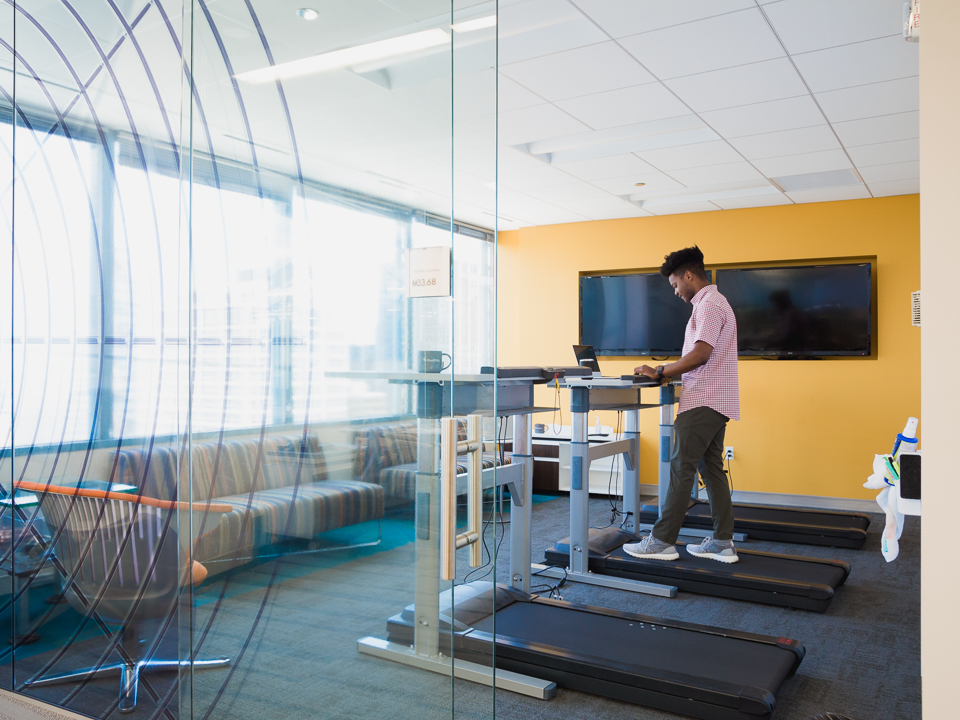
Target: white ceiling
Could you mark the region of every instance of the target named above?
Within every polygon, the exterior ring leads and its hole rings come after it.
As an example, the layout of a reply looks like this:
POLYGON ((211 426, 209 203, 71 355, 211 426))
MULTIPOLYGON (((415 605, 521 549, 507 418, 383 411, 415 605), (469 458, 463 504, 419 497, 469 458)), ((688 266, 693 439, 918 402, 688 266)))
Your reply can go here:
MULTIPOLYGON (((509 206, 518 225, 600 219, 875 197, 919 192, 918 46, 903 39, 901 0, 772 0, 694 0, 670 3, 629 0, 552 0, 548 5, 559 16, 575 11, 594 35, 591 43, 500 66, 501 77, 541 98, 540 104, 526 106, 524 114, 500 113, 501 154, 528 153, 568 176, 545 176, 541 185, 530 184, 501 168, 499 186, 553 205, 526 210, 521 197, 511 196, 509 206), (598 136, 601 131, 635 125, 634 140, 618 147, 598 136), (809 175, 799 180, 807 189, 784 193, 770 179, 782 178, 788 188, 793 175, 809 175), (562 162, 573 146, 593 158, 562 162), (537 141, 549 140, 564 151, 538 152, 537 141), (663 125, 644 133, 644 122, 667 119, 663 125), (705 133, 674 143, 697 126, 705 133), (604 191, 587 201, 574 199, 596 189, 604 191), (660 149, 644 144, 652 138, 664 144, 660 149)), ((505 32, 518 8, 541 0, 501 4, 500 27, 505 32)))
MULTIPOLYGON (((452 125, 450 47, 284 80, 282 99, 274 83, 251 84, 233 76, 270 65, 259 35, 261 31, 277 64, 432 28, 451 29, 450 0, 251 0, 256 23, 245 0, 206 0, 209 17, 197 10, 194 19, 195 73, 211 143, 216 154, 252 162, 291 175, 299 166, 306 177, 436 212, 453 213, 462 221, 498 228, 919 193, 918 46, 903 39, 901 0, 500 0, 498 28, 454 35, 452 125), (321 17, 308 24, 295 14, 304 5, 316 7, 321 17), (781 193, 779 186, 807 188, 781 193)), ((132 43, 110 4, 100 1, 83 4, 88 34, 59 3, 25 0, 20 3, 43 25, 46 35, 20 18, 16 43, 32 70, 18 69, 18 99, 42 107, 54 102, 78 119, 161 138, 179 134, 182 73, 170 31, 182 32, 181 0, 124 0, 119 7, 128 24, 140 17, 132 43), (88 100, 77 102, 77 78, 86 83, 113 48, 111 73, 101 72, 89 83, 88 100), (45 81, 42 92, 30 72, 45 81)), ((489 15, 498 7, 492 0, 455 0, 453 23, 489 15)), ((10 85, 9 58, 0 57, 0 84, 10 85)), ((201 131, 194 138, 202 150, 208 136, 201 131)))

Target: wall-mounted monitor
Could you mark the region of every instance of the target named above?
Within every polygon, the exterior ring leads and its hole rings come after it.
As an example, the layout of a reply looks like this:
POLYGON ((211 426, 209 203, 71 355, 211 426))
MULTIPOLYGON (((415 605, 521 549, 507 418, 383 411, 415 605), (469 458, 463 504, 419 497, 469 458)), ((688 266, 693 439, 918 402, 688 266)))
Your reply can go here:
POLYGON ((637 274, 580 276, 580 345, 593 345, 597 355, 646 356, 678 356, 682 349, 686 324, 691 314, 691 306, 676 296, 667 279, 658 273, 635 273, 637 274))
POLYGON ((793 357, 840 356, 867 356, 871 355, 872 304, 871 264, 864 263, 772 268, 726 269, 716 271, 718 289, 728 300, 737 319, 739 355, 793 357))

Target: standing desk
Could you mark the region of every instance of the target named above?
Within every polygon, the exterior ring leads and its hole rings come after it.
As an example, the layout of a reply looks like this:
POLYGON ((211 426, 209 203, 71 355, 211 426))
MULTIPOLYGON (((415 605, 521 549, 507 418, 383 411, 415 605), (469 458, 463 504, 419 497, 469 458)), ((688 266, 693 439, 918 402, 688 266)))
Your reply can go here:
POLYGON ((545 565, 535 565, 538 575, 644 593, 673 597, 678 590, 824 612, 849 574, 850 566, 840 561, 740 550, 737 564, 725 564, 681 552, 680 560, 667 562, 653 558, 636 558, 623 552, 622 545, 639 540, 636 532, 640 527, 638 450, 639 446, 638 419, 640 408, 660 406, 660 493, 665 496, 670 477, 670 446, 673 432, 672 413, 675 392, 672 386, 660 386, 660 403, 642 404, 639 388, 655 384, 608 378, 592 379, 570 379, 573 440, 571 446, 570 537, 545 550, 545 565), (621 527, 589 528, 587 475, 590 460, 621 451, 627 460, 624 481, 624 521, 621 527), (619 410, 627 412, 627 439, 600 447, 590 447, 586 441, 587 413, 591 410, 619 410))
MULTIPOLYGON (((491 374, 467 374, 404 372, 358 372, 327 372, 328 377, 370 380, 382 379, 411 386, 416 394, 417 434, 417 468, 415 510, 416 547, 413 641, 409 646, 374 637, 358 639, 359 652, 443 674, 453 672, 456 677, 487 685, 493 684, 493 671, 482 664, 444 655, 440 643, 443 624, 454 621, 449 616, 453 601, 453 590, 441 591, 441 539, 444 523, 441 490, 441 419, 456 416, 492 416, 512 418, 514 442, 511 463, 481 471, 480 490, 508 486, 512 504, 510 528, 510 587, 527 594, 531 586, 531 552, 530 529, 532 506, 533 461, 531 414, 549 409, 534 407, 534 385, 547 382, 543 377, 499 378, 491 374)), ((497 668, 496 686, 540 699, 550 699, 556 692, 556 683, 497 668)), ((479 513, 480 497, 471 498, 471 478, 461 475, 456 478, 456 495, 468 494, 468 514, 479 513)))
POLYGON ((641 506, 639 492, 640 485, 639 466, 639 410, 650 408, 661 408, 660 444, 662 448, 660 461, 661 493, 665 492, 663 480, 664 465, 666 469, 666 482, 669 483, 669 449, 672 436, 672 406, 676 401, 675 385, 663 385, 656 381, 632 381, 615 378, 565 378, 560 386, 570 389, 571 434, 570 451, 570 532, 568 569, 534 563, 534 572, 540 576, 666 597, 676 597, 676 586, 597 574, 589 571, 589 467, 590 461, 622 453, 624 460, 623 483, 623 529, 636 533, 641 506), (599 410, 623 411, 625 415, 624 439, 591 446, 588 437, 588 412, 599 410), (658 403, 642 403, 641 388, 659 387, 660 391, 658 403))

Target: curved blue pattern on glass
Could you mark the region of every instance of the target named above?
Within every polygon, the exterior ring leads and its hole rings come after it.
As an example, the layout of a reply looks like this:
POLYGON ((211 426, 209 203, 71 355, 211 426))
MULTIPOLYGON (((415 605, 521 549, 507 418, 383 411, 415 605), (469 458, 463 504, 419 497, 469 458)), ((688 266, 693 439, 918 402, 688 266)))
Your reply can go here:
MULTIPOLYGON (((15 643, 0 652, 0 684, 93 716, 114 717, 132 701, 117 694, 118 679, 87 676, 49 687, 37 682, 84 666, 105 670, 116 661, 174 657, 187 662, 178 672, 143 675, 133 718, 260 717, 246 694, 275 648, 269 635, 305 585, 323 602, 331 577, 383 553, 410 550, 410 496, 375 479, 381 469, 408 463, 416 397, 407 385, 338 377, 348 371, 394 372, 411 368, 420 349, 452 351, 453 300, 430 300, 414 307, 405 295, 405 251, 414 246, 451 244, 448 220, 427 215, 452 205, 450 115, 439 103, 407 101, 410 148, 390 161, 420 166, 435 203, 427 209, 406 189, 375 196, 353 176, 378 174, 361 159, 342 169, 337 124, 368 122, 387 93, 401 96, 362 67, 315 78, 247 84, 241 72, 434 26, 449 32, 451 2, 413 2, 408 12, 331 22, 302 38, 286 37, 274 4, 248 0, 0 0, 11 22, 0 26, 0 54, 9 57, 15 74, 0 76, 0 144, 10 180, 0 183, 0 213, 12 240, 0 263, 13 286, 9 298, 0 297, 0 374, 1 462, 0 499, 9 502, 17 483, 39 502, 7 507, 0 516, 0 567, 16 577, 8 597, 0 597, 0 624, 9 618, 15 643), (161 617, 140 618, 168 576, 159 547, 177 546, 176 601, 161 617), (124 484, 139 502, 77 496, 124 484), (357 96, 313 104, 311 93, 334 92, 340 82, 357 96), (223 654, 230 662, 201 672, 201 660, 223 654), (133 602, 116 618, 120 585, 133 602)), ((457 285, 468 272, 480 273, 476 297, 492 297, 491 235, 463 237, 457 285)), ((449 46, 426 52, 427 82, 449 82, 449 46)), ((409 603, 413 569, 395 584, 409 603)), ((394 132, 388 111, 379 130, 394 132)))

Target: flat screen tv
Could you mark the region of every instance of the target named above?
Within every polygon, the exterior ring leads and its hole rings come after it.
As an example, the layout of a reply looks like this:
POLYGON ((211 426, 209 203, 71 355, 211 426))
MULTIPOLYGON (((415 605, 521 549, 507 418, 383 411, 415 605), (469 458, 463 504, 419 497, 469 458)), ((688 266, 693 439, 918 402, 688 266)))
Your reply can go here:
POLYGON ((691 307, 676 296, 667 279, 657 273, 639 273, 635 274, 580 276, 580 345, 593 345, 597 355, 646 356, 678 356, 682 349, 685 327, 691 313, 691 307))
POLYGON ((872 317, 871 264, 865 263, 794 267, 717 270, 717 287, 730 303, 738 322, 738 349, 740 355, 795 357, 839 356, 869 356, 871 352, 872 317))

